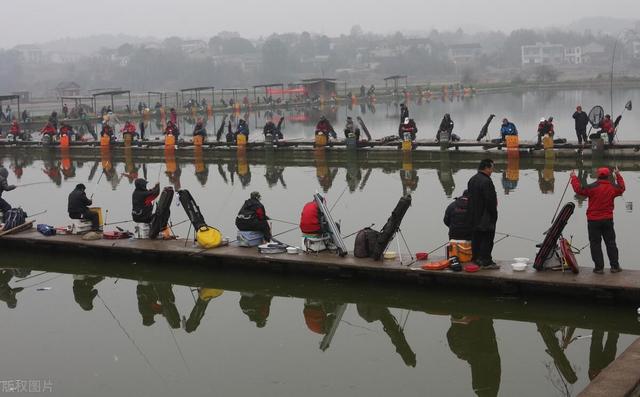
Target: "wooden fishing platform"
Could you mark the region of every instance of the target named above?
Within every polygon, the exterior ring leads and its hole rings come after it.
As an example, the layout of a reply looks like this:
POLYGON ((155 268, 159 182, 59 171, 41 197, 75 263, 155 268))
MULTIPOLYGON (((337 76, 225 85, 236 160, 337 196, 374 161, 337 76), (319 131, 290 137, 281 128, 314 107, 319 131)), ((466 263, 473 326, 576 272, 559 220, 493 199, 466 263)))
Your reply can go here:
POLYGON ((475 273, 443 271, 426 271, 419 268, 420 262, 409 265, 410 259, 406 256, 404 264, 397 260, 374 261, 370 259, 355 258, 351 254, 343 258, 331 253, 286 255, 259 254, 257 248, 245 248, 230 246, 207 250, 200 249, 190 241, 185 245, 185 240, 102 240, 86 241, 77 236, 65 235, 46 237, 34 230, 0 238, 0 246, 24 250, 67 252, 78 252, 83 255, 107 257, 143 258, 180 264, 192 261, 202 263, 213 268, 226 268, 279 271, 287 273, 320 274, 344 278, 374 279, 391 280, 422 285, 435 285, 459 288, 474 288, 509 294, 555 296, 571 296, 591 300, 600 300, 637 305, 640 300, 640 271, 626 269, 621 273, 616 274, 596 275, 587 267, 578 275, 569 272, 551 271, 537 272, 529 268, 526 272, 513 272, 508 262, 502 262, 500 270, 485 270, 475 273))
MULTIPOLYGON (((401 142, 397 140, 393 141, 376 140, 359 142, 357 147, 351 147, 343 140, 330 141, 325 147, 316 147, 313 139, 301 139, 281 140, 276 143, 261 141, 250 141, 244 146, 238 146, 222 142, 209 141, 200 146, 194 146, 190 138, 179 142, 174 146, 165 146, 161 136, 153 140, 137 141, 126 147, 123 141, 117 141, 108 146, 100 146, 100 142, 73 142, 67 147, 62 149, 57 142, 44 146, 40 141, 14 141, 0 140, 0 150, 13 151, 22 149, 31 150, 49 150, 64 149, 72 153, 96 153, 107 150, 116 152, 126 150, 138 153, 150 153, 160 151, 173 150, 177 155, 199 149, 205 154, 213 152, 233 152, 244 150, 248 152, 263 151, 291 152, 300 151, 314 151, 358 153, 384 153, 395 152, 406 153, 401 150, 401 142)), ((640 141, 625 141, 611 145, 605 144, 602 151, 595 151, 588 145, 580 145, 576 142, 569 142, 562 144, 555 144, 553 149, 545 150, 533 141, 521 141, 517 150, 508 150, 504 143, 481 142, 466 140, 442 144, 431 139, 419 139, 414 142, 414 150, 406 152, 418 155, 425 152, 435 152, 485 153, 493 155, 504 155, 515 152, 534 157, 544 157, 552 153, 560 157, 580 157, 593 155, 623 157, 640 157, 640 141)))

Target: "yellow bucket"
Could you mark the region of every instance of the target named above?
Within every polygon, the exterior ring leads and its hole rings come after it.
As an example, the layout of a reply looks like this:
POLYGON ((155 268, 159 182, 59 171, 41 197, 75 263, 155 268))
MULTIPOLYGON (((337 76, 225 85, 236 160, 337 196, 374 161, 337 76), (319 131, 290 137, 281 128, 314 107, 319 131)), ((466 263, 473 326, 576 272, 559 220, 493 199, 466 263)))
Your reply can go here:
POLYGON ((462 263, 470 262, 472 259, 472 246, 471 241, 461 240, 450 240, 450 241, 447 247, 447 258, 452 258, 450 257, 456 256, 461 264, 462 263))
POLYGON ((518 150, 519 146, 519 137, 516 135, 507 135, 505 141, 506 139, 506 146, 508 150, 518 150))
POLYGON ((247 137, 243 134, 238 134, 236 139, 238 147, 239 146, 245 146, 247 142, 247 137))
POLYGON ((167 134, 165 138, 165 146, 174 146, 175 144, 175 136, 171 134, 167 134))
POLYGON ((327 136, 323 134, 317 134, 315 137, 315 146, 318 147, 322 147, 326 146, 327 142, 327 136))
POLYGON ((105 146, 110 146, 110 140, 111 142, 110 136, 109 136, 105 134, 100 139, 100 145, 104 147, 105 146))
POLYGON ((550 135, 545 135, 543 138, 543 146, 545 150, 552 149, 554 148, 554 144, 553 139, 550 135))
POLYGON ((193 144, 196 146, 202 146, 203 144, 203 137, 201 135, 197 135, 193 137, 193 144))
POLYGON ((406 151, 412 151, 413 148, 412 141, 408 140, 403 140, 402 143, 402 151, 408 152, 406 151))
POLYGON ((89 207, 89 211, 97 214, 98 216, 98 222, 100 227, 102 227, 104 223, 103 219, 103 215, 101 207, 89 207))

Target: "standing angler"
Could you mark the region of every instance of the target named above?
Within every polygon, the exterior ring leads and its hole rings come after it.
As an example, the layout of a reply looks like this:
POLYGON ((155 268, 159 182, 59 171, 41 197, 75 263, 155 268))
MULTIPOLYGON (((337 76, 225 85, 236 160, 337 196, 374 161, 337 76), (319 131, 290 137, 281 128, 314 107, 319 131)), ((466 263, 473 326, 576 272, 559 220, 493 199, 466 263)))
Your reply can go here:
POLYGON ((597 274, 603 274, 604 264, 601 242, 604 239, 612 273, 616 273, 621 271, 618 258, 618 250, 615 239, 616 238, 613 219, 614 199, 624 193, 625 189, 624 179, 616 167, 615 172, 615 184, 610 179, 611 173, 608 167, 602 167, 597 170, 597 181, 587 186, 583 186, 573 170, 571 174, 571 184, 576 194, 588 197, 587 221, 591 255, 595 266, 593 272, 597 274))
POLYGON ((497 196, 494 184, 491 179, 491 175, 494 170, 494 162, 490 159, 485 159, 480 162, 477 174, 472 177, 468 183, 467 189, 469 200, 469 208, 472 230, 472 241, 473 261, 484 269, 496 269, 500 267, 492 260, 492 252, 498 215, 497 208, 497 196))
POLYGON ((583 111, 581 106, 577 106, 576 111, 573 115, 573 119, 575 120, 575 129, 579 144, 586 143, 588 142, 587 136, 586 129, 589 122, 589 118, 587 114, 583 111))

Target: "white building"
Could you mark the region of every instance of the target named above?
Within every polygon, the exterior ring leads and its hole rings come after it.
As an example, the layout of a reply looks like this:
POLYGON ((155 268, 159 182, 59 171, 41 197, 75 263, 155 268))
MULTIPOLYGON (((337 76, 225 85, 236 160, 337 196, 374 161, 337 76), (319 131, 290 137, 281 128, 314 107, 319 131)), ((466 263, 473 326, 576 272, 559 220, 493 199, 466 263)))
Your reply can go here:
POLYGON ((582 64, 582 48, 578 46, 579 47, 568 47, 564 49, 564 62, 570 64, 582 64))
POLYGON ((18 45, 13 48, 13 50, 17 51, 19 55, 22 62, 32 64, 37 64, 45 62, 45 56, 42 49, 35 45, 18 45))
POLYGON ((521 46, 522 65, 556 65, 564 63, 565 50, 564 46, 560 44, 542 43, 537 43, 533 45, 527 45, 521 46))
POLYGON ((640 41, 634 41, 632 44, 632 50, 633 58, 636 59, 640 59, 640 41))

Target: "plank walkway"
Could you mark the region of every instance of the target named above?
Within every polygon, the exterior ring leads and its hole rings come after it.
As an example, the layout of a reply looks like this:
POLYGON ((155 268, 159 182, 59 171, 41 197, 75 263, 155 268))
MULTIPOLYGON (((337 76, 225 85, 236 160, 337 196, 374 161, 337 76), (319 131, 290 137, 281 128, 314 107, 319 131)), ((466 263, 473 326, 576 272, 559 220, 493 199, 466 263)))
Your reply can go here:
POLYGON ((500 270, 486 270, 474 273, 443 271, 426 271, 418 268, 421 262, 408 266, 408 259, 403 265, 397 260, 374 261, 370 259, 355 258, 351 255, 342 258, 330 253, 291 255, 287 254, 269 255, 261 254, 255 249, 230 246, 203 251, 189 242, 185 247, 184 240, 163 241, 155 240, 106 240, 84 241, 78 236, 61 235, 52 237, 46 237, 32 229, 21 233, 0 238, 0 246, 4 245, 13 248, 64 251, 127 257, 146 257, 152 259, 170 260, 176 263, 192 261, 204 261, 207 265, 240 268, 283 271, 293 273, 323 274, 351 278, 394 280, 416 284, 433 284, 458 288, 474 288, 525 295, 570 296, 594 300, 602 300, 632 305, 640 302, 640 271, 628 270, 615 274, 596 275, 587 267, 579 274, 553 271, 537 272, 530 268, 524 272, 513 272, 508 262, 502 262, 500 270))

